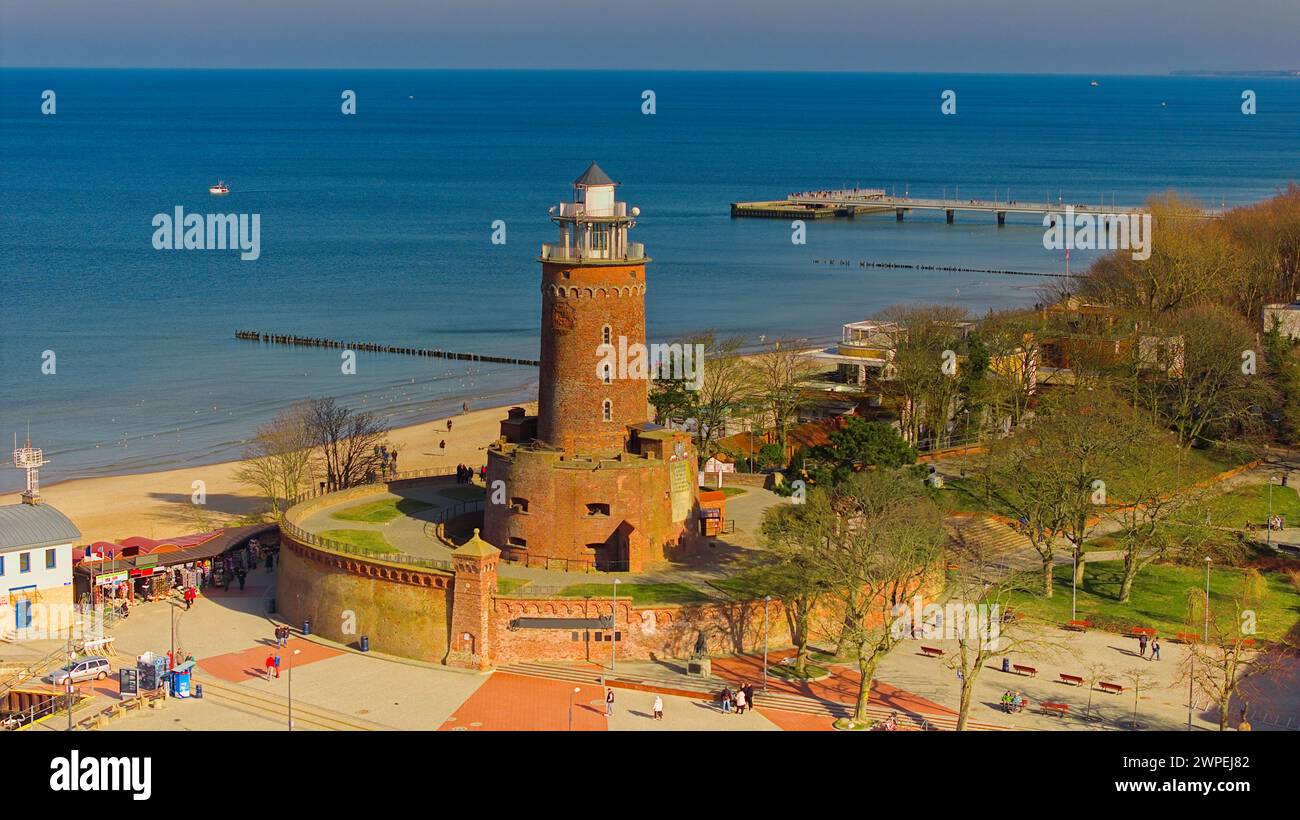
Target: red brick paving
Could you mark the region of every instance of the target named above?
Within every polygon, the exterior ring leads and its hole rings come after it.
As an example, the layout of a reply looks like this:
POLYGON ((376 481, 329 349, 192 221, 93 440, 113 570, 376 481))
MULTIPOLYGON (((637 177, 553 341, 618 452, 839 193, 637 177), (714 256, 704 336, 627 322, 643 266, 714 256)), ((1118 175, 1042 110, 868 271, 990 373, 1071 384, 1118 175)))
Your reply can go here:
MULTIPOLYGON (((771 675, 770 668, 783 658, 794 655, 793 649, 769 653, 768 687, 770 691, 800 695, 819 700, 845 704, 855 704, 861 676, 856 669, 848 666, 835 666, 831 668, 832 676, 824 680, 805 682, 788 681, 771 675)), ((923 697, 883 682, 877 678, 871 682, 870 703, 909 713, 956 716, 956 711, 923 697)), ((759 685, 762 679, 762 656, 745 655, 714 659, 712 663, 712 673, 734 684, 744 682, 759 685)))
POLYGON ((280 673, 282 677, 288 672, 289 658, 295 648, 302 651, 293 660, 293 665, 297 667, 338 656, 341 651, 296 638, 290 638, 287 647, 276 648, 273 642, 269 645, 264 644, 236 652, 208 657, 197 660, 197 666, 209 674, 227 681, 238 683, 254 678, 265 677, 265 660, 268 655, 278 653, 281 658, 280 673))
POLYGON ((833 718, 823 715, 814 715, 761 707, 757 707, 756 711, 784 731, 833 731, 833 718))
POLYGON ((573 731, 605 731, 608 727, 603 708, 604 691, 601 687, 496 672, 465 701, 441 727, 439 731, 449 731, 461 726, 468 730, 525 731, 567 731, 569 727, 569 704, 572 697, 573 731), (574 695, 574 688, 581 690, 574 695))

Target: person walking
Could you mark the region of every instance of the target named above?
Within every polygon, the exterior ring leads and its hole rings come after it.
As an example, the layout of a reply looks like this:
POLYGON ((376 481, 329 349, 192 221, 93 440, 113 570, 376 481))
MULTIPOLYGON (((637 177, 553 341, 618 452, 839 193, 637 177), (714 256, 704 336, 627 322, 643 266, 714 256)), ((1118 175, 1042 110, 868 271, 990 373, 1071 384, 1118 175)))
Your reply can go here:
POLYGON ((662 697, 657 694, 652 705, 653 719, 657 721, 661 721, 663 717, 663 704, 662 697))
POLYGON ((274 663, 274 672, 277 679, 279 678, 279 670, 281 661, 280 656, 277 652, 273 657, 274 663))
POLYGON ((743 687, 739 687, 735 694, 735 711, 737 715, 743 715, 747 703, 747 698, 743 687))
POLYGON ((754 689, 752 684, 746 683, 743 689, 747 703, 752 710, 754 707, 754 689))
POLYGON ((452 421, 449 417, 446 422, 446 429, 449 433, 452 429, 452 421))
POLYGON ((444 438, 443 440, 440 440, 439 447, 440 451, 445 451, 446 446, 446 442, 444 438))
POLYGON ((240 591, 243 591, 245 587, 246 573, 242 568, 237 571, 237 577, 240 591))
POLYGON ((1152 644, 1152 652, 1150 660, 1155 661, 1160 661, 1160 645, 1158 639, 1153 639, 1152 644))
POLYGON ((615 698, 612 688, 607 690, 605 698, 606 712, 607 717, 613 717, 614 702, 615 698))
POLYGON ((1139 636, 1139 651, 1140 657, 1144 657, 1145 659, 1148 639, 1145 633, 1139 636))
POLYGON ((266 680, 270 681, 276 665, 276 659, 274 655, 269 654, 265 661, 266 680))
POLYGON ((724 686, 720 696, 721 700, 721 711, 725 714, 731 713, 732 709, 732 693, 729 687, 724 686))

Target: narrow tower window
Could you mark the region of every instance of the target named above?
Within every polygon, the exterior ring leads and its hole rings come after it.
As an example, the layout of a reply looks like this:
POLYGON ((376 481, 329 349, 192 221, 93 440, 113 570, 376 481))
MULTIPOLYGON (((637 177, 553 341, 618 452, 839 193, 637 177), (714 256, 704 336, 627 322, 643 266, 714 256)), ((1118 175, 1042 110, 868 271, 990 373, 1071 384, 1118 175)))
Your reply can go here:
POLYGON ((612 401, 608 399, 605 399, 602 404, 602 420, 607 422, 612 421, 612 401))
POLYGON ((612 330, 610 325, 604 325, 602 329, 602 344, 612 344, 612 330))

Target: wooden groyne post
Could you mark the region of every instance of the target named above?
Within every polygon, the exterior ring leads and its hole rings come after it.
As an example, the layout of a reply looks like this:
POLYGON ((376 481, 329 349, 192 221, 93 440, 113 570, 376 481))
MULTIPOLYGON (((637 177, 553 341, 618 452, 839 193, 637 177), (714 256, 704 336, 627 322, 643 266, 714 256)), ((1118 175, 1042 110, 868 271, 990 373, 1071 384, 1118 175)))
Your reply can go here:
POLYGON ((417 348, 358 341, 344 341, 256 331, 236 330, 234 335, 237 340, 253 341, 268 344, 339 349, 464 361, 539 367, 539 360, 470 353, 446 351, 439 349, 417 348))

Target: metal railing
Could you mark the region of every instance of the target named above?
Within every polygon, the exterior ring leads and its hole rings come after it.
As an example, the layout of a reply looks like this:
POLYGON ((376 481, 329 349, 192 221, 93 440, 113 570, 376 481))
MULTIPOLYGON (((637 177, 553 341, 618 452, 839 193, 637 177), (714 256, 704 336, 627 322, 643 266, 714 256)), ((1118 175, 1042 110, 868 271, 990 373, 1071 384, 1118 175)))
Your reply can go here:
POLYGON ((589 558, 573 558, 539 555, 507 546, 502 552, 502 560, 527 568, 538 568, 546 570, 588 574, 631 571, 629 561, 599 561, 589 558))
POLYGON ((344 554, 391 563, 448 571, 452 571, 453 565, 451 561, 446 559, 437 559, 400 552, 378 552, 311 533, 292 523, 285 521, 280 524, 283 531, 299 542, 324 551, 344 554))
POLYGON ((70 706, 75 713, 77 706, 83 698, 79 693, 70 694, 64 693, 51 694, 51 698, 38 707, 34 705, 25 710, 8 712, 3 715, 3 728, 9 730, 17 730, 31 725, 43 718, 62 712, 67 712, 70 706))

